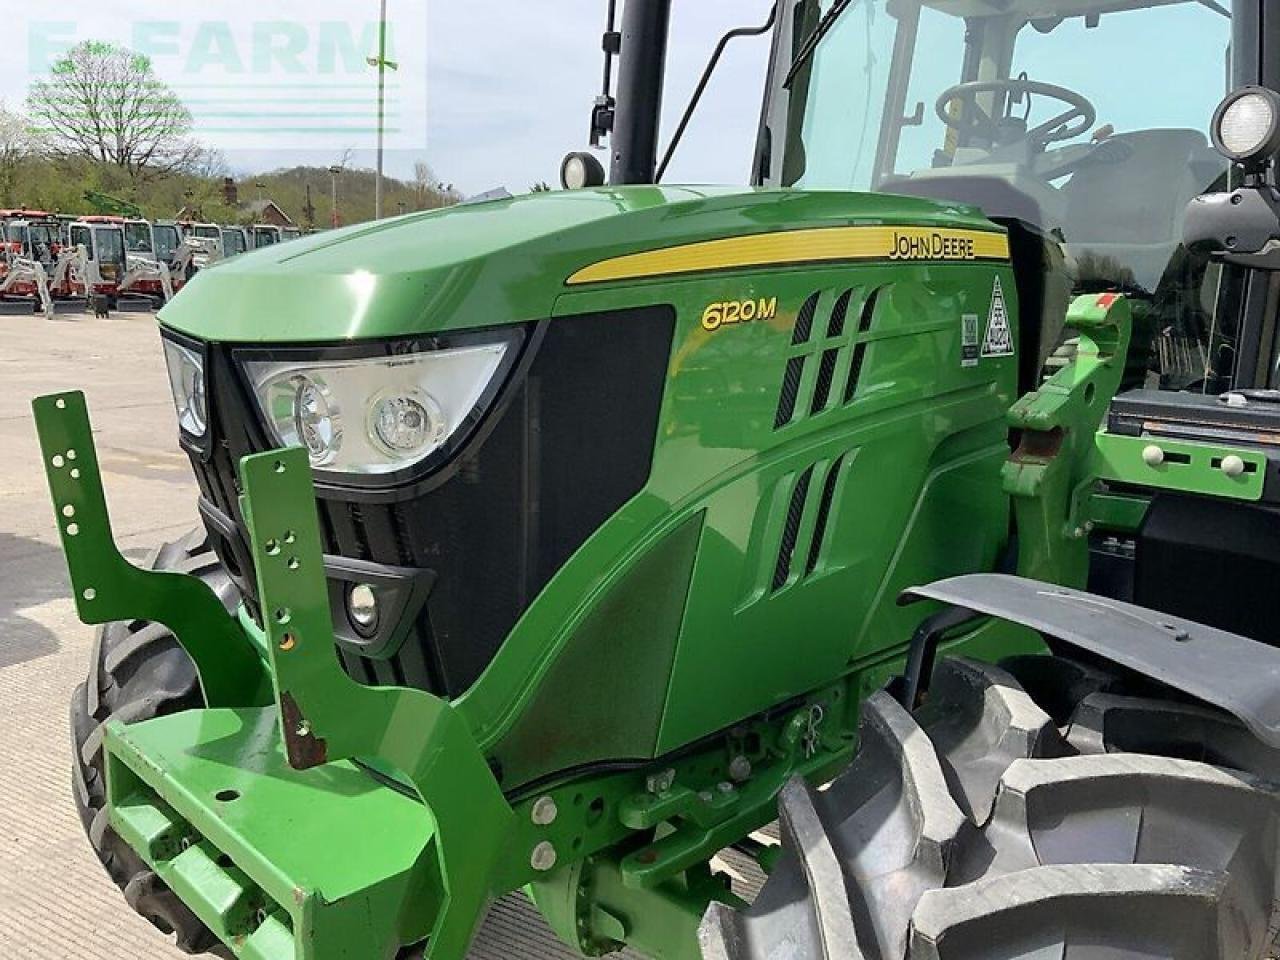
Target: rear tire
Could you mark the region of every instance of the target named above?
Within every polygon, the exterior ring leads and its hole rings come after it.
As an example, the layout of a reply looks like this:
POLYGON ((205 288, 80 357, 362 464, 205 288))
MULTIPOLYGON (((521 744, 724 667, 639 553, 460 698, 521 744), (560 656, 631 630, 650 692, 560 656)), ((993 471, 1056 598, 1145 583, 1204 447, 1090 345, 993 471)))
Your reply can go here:
POLYGON ((779 796, 783 853, 755 902, 741 912, 713 903, 703 921, 699 937, 706 960, 1046 960, 1194 960, 1267 958, 1275 938, 1277 870, 1280 865, 1280 756, 1221 711, 1128 688, 1117 676, 1057 657, 1017 657, 1002 668, 954 658, 940 663, 928 703, 913 716, 883 692, 864 703, 860 750, 851 767, 823 792, 794 779, 779 796))
MULTIPOLYGON (((73 791, 80 818, 95 853, 132 908, 165 934, 174 935, 177 947, 190 954, 209 952, 228 957, 217 939, 120 838, 107 822, 103 741, 106 723, 113 718, 132 723, 205 706, 194 665, 175 637, 164 625, 140 621, 107 623, 98 629, 88 680, 75 689, 70 706, 73 755, 73 791)), ((240 602, 237 590, 208 544, 204 530, 196 530, 182 539, 162 546, 143 566, 192 574, 209 584, 229 611, 240 602)))

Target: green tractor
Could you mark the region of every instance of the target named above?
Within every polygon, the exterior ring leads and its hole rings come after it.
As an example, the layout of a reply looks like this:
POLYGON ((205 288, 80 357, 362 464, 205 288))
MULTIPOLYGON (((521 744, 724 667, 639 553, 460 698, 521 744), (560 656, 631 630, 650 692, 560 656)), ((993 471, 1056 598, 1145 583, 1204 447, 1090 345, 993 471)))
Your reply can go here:
POLYGON ((203 529, 134 567, 114 547, 82 394, 37 399, 36 420, 80 617, 102 626, 88 682, 74 694, 75 797, 93 846, 131 905, 188 950, 252 960, 461 960, 493 904, 522 890, 565 943, 587 956, 628 948, 662 960, 1091 960, 1271 957, 1280 870, 1280 634, 1265 602, 1280 577, 1280 369, 1276 332, 1280 55, 1271 0, 779 0, 765 28, 774 38, 750 190, 660 185, 657 141, 671 0, 630 0, 604 45, 619 66, 592 114, 596 139, 610 138, 611 184, 588 153, 565 162, 566 189, 365 224, 250 253, 203 271, 160 316, 183 447, 198 478, 203 529))

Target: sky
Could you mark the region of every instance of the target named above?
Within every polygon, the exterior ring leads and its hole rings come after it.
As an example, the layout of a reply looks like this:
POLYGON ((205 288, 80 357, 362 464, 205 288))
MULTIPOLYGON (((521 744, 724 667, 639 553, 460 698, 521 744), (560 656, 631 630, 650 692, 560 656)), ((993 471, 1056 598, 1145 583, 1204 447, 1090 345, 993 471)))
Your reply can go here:
MULTIPOLYGON (((108 40, 149 54, 157 72, 192 107, 201 139, 218 147, 238 174, 306 163, 327 166, 348 157, 357 166, 373 166, 377 71, 360 61, 376 52, 376 0, 317 0, 248 4, 241 0, 204 0, 198 5, 139 4, 136 0, 63 0, 57 5, 23 5, 5 34, 27 38, 0 61, 0 97, 11 108, 23 106, 30 83, 41 78, 61 50, 82 39, 108 40)), ((409 178, 417 161, 426 160, 439 178, 467 195, 502 186, 519 193, 540 180, 555 183, 564 153, 586 148, 590 110, 600 84, 606 0, 521 0, 517 2, 388 0, 391 41, 387 56, 399 69, 388 73, 388 174, 409 178)), ((758 119, 768 47, 768 36, 736 40, 726 53, 666 179, 670 182, 745 182, 758 119)), ((764 21, 770 0, 675 0, 664 114, 665 143, 719 35, 731 27, 764 21)))

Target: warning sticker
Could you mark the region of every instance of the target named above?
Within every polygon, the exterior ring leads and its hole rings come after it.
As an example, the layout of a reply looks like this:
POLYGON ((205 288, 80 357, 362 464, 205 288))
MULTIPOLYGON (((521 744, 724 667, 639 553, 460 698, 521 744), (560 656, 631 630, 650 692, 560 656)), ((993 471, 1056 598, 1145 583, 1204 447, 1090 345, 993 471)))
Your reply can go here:
POLYGON ((991 306, 981 353, 982 357, 997 357, 1010 356, 1014 354, 1012 335, 1000 278, 997 276, 994 283, 991 306))
POLYGON ((962 332, 961 349, 962 347, 962 367, 969 368, 977 366, 979 361, 979 317, 975 314, 966 314, 961 316, 962 332))

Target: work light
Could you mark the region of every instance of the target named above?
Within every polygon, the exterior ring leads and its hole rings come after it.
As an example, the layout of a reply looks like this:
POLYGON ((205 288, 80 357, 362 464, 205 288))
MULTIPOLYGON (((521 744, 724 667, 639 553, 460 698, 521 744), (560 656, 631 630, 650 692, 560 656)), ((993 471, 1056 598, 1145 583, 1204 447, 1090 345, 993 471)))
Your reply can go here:
POLYGON ((606 177, 603 167, 594 155, 584 152, 571 152, 563 159, 560 173, 561 183, 566 190, 573 190, 604 185, 606 177))
POLYGON ((247 360, 243 365, 266 424, 280 445, 305 447, 313 467, 329 471, 368 475, 386 474, 410 468, 436 452, 468 424, 473 424, 482 401, 503 366, 512 342, 495 338, 489 342, 406 354, 335 359, 247 360))
POLYGON ((1211 124, 1211 134, 1215 148, 1228 159, 1244 165, 1253 165, 1266 160, 1280 149, 1280 95, 1269 89, 1255 86, 1247 86, 1234 91, 1226 97, 1216 110, 1211 124))

